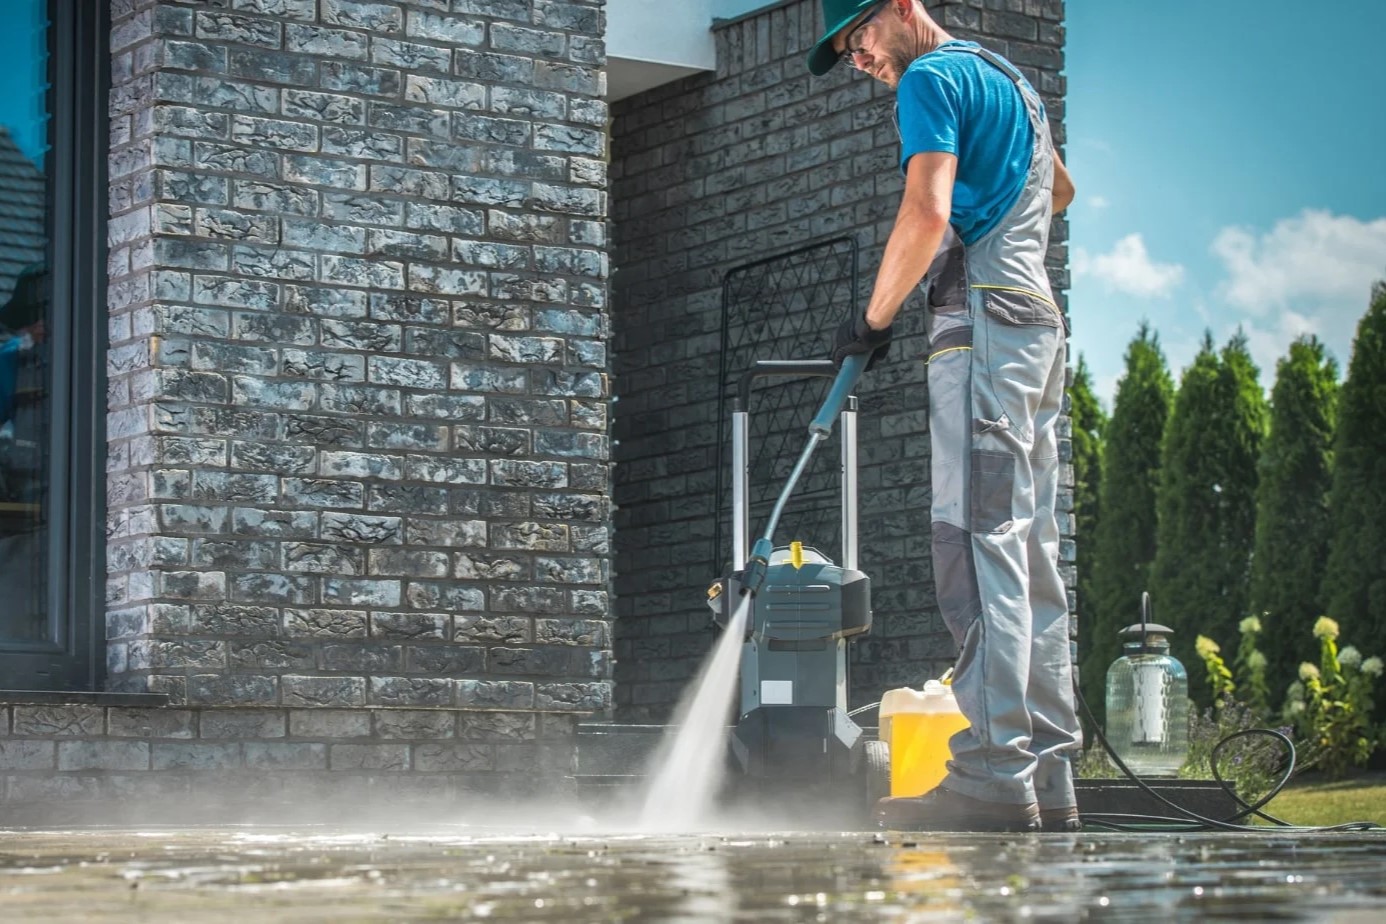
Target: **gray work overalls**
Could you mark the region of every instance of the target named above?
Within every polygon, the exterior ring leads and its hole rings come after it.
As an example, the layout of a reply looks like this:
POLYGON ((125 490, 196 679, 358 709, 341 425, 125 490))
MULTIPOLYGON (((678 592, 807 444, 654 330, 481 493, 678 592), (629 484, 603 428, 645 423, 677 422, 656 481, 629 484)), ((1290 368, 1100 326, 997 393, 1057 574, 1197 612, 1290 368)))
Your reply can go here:
POLYGON ((1034 131, 1033 155, 1023 190, 1010 212, 986 236, 966 247, 951 229, 934 259, 924 285, 928 304, 930 425, 932 453, 932 550, 939 609, 960 650, 952 688, 971 727, 950 739, 952 757, 945 787, 987 801, 1059 808, 1075 805, 1069 754, 1081 739, 1074 708, 1066 590, 1058 566, 1060 536, 1054 510, 1060 466, 1055 430, 1064 398, 1066 321, 1054 301, 1044 265, 1052 210, 1054 149, 1038 97, 1009 63, 984 49, 952 45, 934 53, 975 53, 1010 77, 1024 99, 1034 131))

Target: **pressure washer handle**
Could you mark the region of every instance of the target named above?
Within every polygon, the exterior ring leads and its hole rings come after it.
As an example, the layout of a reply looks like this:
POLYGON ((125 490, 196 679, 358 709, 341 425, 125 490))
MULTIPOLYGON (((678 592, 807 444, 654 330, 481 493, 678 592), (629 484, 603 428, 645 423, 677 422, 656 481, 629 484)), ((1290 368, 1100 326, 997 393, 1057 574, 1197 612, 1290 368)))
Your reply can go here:
POLYGON ((809 434, 825 439, 831 432, 833 425, 865 370, 870 353, 848 355, 843 361, 839 372, 820 410, 809 426, 809 434))

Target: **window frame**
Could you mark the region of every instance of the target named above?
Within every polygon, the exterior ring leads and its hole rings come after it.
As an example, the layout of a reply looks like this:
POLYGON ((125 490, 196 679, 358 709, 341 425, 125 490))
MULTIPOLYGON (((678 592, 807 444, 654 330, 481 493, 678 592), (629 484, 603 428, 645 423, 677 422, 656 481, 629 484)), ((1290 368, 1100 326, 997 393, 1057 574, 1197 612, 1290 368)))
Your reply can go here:
POLYGON ((44 323, 50 351, 47 524, 47 639, 4 642, 0 650, 0 687, 31 690, 99 690, 105 674, 104 627, 105 548, 106 306, 107 161, 109 149, 109 0, 49 0, 49 149, 47 153, 47 215, 50 312, 44 323))

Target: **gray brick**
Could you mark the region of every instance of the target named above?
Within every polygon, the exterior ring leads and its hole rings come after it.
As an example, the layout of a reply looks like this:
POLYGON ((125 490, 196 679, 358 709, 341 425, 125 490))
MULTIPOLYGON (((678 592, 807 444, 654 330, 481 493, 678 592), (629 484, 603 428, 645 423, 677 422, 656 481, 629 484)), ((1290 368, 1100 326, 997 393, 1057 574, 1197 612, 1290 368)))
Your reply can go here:
POLYGON ((401 32, 404 25, 403 11, 395 4, 364 2, 357 0, 322 0, 322 18, 325 23, 375 32, 391 34, 401 32))
POLYGON ((433 71, 447 75, 451 66, 452 55, 450 49, 406 41, 400 41, 383 38, 377 38, 372 42, 371 59, 373 63, 397 67, 407 72, 433 71))
POLYGON ((374 637, 384 639, 426 640, 441 640, 448 637, 450 620, 448 616, 443 614, 403 612, 405 613, 373 613, 370 618, 370 634, 374 637))
POLYGON ((330 748, 330 769, 337 770, 404 771, 411 769, 410 746, 406 744, 333 744, 330 748))
POLYGON ((268 48, 278 48, 282 42, 282 26, 275 21, 211 12, 197 12, 195 19, 195 36, 205 39, 260 46, 268 48))
POLYGON ((323 603, 347 605, 351 607, 399 607, 399 580, 356 580, 337 578, 325 578, 323 582, 323 603))
POLYGON ((188 677, 188 700, 189 704, 243 705, 275 704, 278 694, 278 678, 273 676, 242 674, 196 674, 188 677))
POLYGON ((367 616, 365 612, 327 609, 286 609, 284 617, 285 634, 290 636, 326 639, 363 638, 367 635, 367 616))
POLYGON ((566 710, 589 712, 597 712, 610 707, 612 700, 610 682, 597 682, 595 683, 545 683, 537 685, 536 694, 536 706, 541 709, 566 710))
POLYGON ((345 707, 365 705, 366 700, 366 688, 365 679, 358 677, 328 676, 287 676, 283 677, 284 701, 288 705, 345 707))
POLYGON ((405 653, 406 661, 406 670, 410 673, 450 677, 459 675, 483 673, 486 668, 486 652, 485 648, 435 644, 408 646, 405 653))
POLYGON ((202 771, 239 769, 243 763, 240 743, 168 742, 154 742, 152 748, 152 770, 191 770, 202 771))
POLYGON ((373 717, 375 736, 386 739, 439 739, 455 737, 455 722, 452 712, 436 710, 383 709, 375 711, 373 717))
POLYGON ((370 681, 369 701, 374 705, 395 706, 447 706, 453 703, 453 682, 446 679, 391 676, 371 676, 370 681))
POLYGON ((334 544, 315 542, 287 542, 282 545, 283 566, 286 570, 311 573, 354 576, 365 573, 365 555, 362 550, 342 548, 334 544))
POLYGON ((13 734, 17 737, 80 737, 103 735, 105 718, 103 709, 98 706, 72 705, 50 706, 29 706, 15 705, 13 709, 13 734))
POLYGON ((7 790, 7 800, 14 804, 37 803, 89 803, 98 798, 100 777, 76 774, 54 775, 16 775, 11 777, 7 790))
POLYGON ((319 743, 283 742, 247 742, 242 745, 246 769, 271 771, 314 770, 327 769, 328 745, 319 743))
POLYGON ((371 715, 365 711, 321 709, 295 709, 289 711, 289 732, 292 737, 333 739, 370 738, 372 733, 371 715))
POLYGON ((446 771, 479 771, 495 769, 494 754, 491 746, 484 744, 418 744, 413 747, 415 768, 423 772, 446 771))
POLYGON ((275 709, 203 709, 199 716, 200 738, 207 739, 279 738, 286 734, 286 711, 275 709))
POLYGON ((57 770, 62 771, 76 771, 145 770, 150 768, 150 743, 142 741, 112 741, 97 740, 93 741, 58 741, 57 770))
POLYGON ((535 704, 535 689, 532 683, 519 681, 479 680, 457 680, 456 685, 457 705, 484 708, 521 709, 533 708, 535 704))
POLYGON ((467 712, 459 715, 459 737, 469 741, 514 742, 535 740, 537 733, 537 716, 527 713, 497 712, 467 712))
POLYGON ((284 36, 284 46, 287 50, 337 59, 348 59, 365 60, 368 54, 369 37, 367 33, 308 25, 286 24, 284 36))
POLYGON ((56 743, 51 741, 27 740, 0 740, 0 770, 41 770, 52 771, 57 769, 56 743))

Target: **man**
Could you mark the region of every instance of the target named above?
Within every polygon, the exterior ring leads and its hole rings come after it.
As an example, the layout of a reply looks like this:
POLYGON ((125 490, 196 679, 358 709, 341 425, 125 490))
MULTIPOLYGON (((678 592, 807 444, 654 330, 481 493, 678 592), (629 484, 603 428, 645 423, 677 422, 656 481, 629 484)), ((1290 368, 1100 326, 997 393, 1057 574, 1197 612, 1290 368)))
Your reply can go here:
POLYGON ((873 363, 888 350, 892 321, 909 293, 926 276, 932 478, 932 550, 939 608, 960 650, 952 687, 971 728, 952 737, 947 775, 940 787, 918 798, 881 800, 876 821, 887 827, 933 830, 1020 831, 1079 829, 1069 755, 1080 735, 1074 711, 1066 591, 1058 570, 1059 533, 1054 511, 1059 465, 1055 427, 1063 400, 1066 322, 1054 301, 1044 264, 1051 216, 1073 201, 1073 185, 1051 142, 1043 108, 1035 92, 1012 65, 974 43, 957 42, 930 18, 921 0, 821 0, 828 30, 808 56, 810 72, 820 76, 842 60, 895 90, 905 189, 868 306, 838 329, 833 358, 868 352, 873 363))

